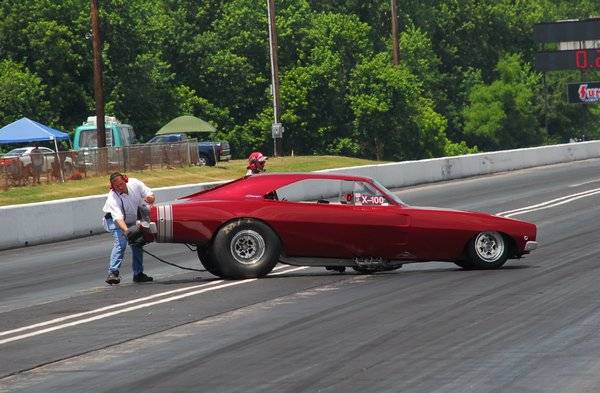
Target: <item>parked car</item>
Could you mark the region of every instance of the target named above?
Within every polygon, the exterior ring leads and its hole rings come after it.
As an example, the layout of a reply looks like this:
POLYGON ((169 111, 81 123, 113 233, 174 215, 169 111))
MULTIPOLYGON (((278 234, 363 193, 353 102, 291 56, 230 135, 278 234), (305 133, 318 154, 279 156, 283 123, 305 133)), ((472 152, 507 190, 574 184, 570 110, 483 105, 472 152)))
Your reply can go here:
MULTIPOLYGON (((8 165, 12 161, 16 160, 20 160, 24 167, 29 167, 31 164, 31 156, 30 158, 31 151, 36 147, 24 147, 20 148, 17 148, 10 151, 1 157, 3 165, 8 165)), ((55 159, 54 154, 54 150, 44 147, 39 147, 40 153, 43 154, 44 158, 42 169, 42 172, 46 172, 51 170, 52 166, 51 166, 55 159)))
POLYGON ((302 266, 351 267, 362 274, 396 269, 409 262, 448 261, 468 269, 498 269, 509 259, 521 257, 536 248, 536 226, 530 223, 479 212, 409 206, 375 180, 366 177, 308 173, 294 174, 263 174, 242 178, 211 189, 184 197, 173 203, 153 205, 132 239, 138 237, 148 241, 195 244, 201 262, 208 271, 217 276, 236 279, 258 277, 268 274, 278 262, 302 266))
MULTIPOLYGON (((198 149, 199 163, 202 165, 208 165, 213 166, 220 161, 229 161, 231 157, 230 147, 228 141, 202 141, 197 144, 198 149)), ((188 136, 184 133, 174 133, 170 134, 157 135, 145 143, 150 144, 163 144, 183 142, 189 140, 188 136)))
MULTIPOLYGON (((30 154, 35 147, 30 146, 26 147, 16 148, 3 155, 0 159, 0 166, 4 166, 8 167, 14 164, 16 160, 19 160, 26 173, 32 173, 31 168, 31 158, 30 154)), ((39 147, 40 152, 43 156, 42 172, 51 172, 53 169, 53 164, 56 159, 56 154, 54 150, 44 147, 39 147)), ((65 176, 69 176, 74 167, 72 157, 69 155, 63 159, 63 169, 65 176)))

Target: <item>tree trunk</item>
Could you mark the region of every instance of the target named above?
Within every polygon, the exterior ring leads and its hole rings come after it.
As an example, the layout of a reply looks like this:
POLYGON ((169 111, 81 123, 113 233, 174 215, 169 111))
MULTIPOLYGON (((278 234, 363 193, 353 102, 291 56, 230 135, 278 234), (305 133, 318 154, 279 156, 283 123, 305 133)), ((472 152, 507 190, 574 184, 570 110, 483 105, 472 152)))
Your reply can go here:
POLYGON ((383 151, 384 149, 383 144, 379 137, 376 135, 374 138, 375 160, 380 161, 383 159, 383 151))

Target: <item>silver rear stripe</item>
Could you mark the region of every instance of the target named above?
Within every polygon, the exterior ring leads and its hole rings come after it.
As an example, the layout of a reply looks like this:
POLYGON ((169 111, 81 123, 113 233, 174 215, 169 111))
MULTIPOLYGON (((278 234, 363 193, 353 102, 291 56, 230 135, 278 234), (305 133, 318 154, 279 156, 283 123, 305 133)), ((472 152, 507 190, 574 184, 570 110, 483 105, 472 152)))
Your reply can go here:
POLYGON ((158 232, 156 237, 158 242, 168 242, 172 240, 173 236, 172 205, 158 205, 157 208, 157 228, 158 232))
POLYGON ((170 205, 166 205, 165 208, 165 241, 171 241, 173 238, 173 225, 172 206, 170 205))
POLYGON ((158 205, 160 206, 157 206, 157 227, 158 231, 157 236, 157 241, 162 242, 164 241, 164 208, 162 205, 158 205))

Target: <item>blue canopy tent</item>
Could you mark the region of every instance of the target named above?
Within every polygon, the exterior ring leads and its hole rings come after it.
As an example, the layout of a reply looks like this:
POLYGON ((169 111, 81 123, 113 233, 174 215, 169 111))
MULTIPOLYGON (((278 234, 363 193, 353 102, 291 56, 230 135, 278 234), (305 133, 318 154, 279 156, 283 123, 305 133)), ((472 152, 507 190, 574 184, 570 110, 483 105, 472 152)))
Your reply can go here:
POLYGON ((5 126, 0 129, 0 144, 20 143, 31 142, 65 140, 70 140, 69 135, 68 134, 49 127, 24 117, 16 121, 5 126))
MULTIPOLYGON (((57 140, 70 140, 69 135, 68 134, 49 127, 24 117, 16 121, 5 126, 0 129, 0 144, 24 143, 29 142, 54 141, 55 150, 58 154, 57 140)), ((61 166, 61 179, 64 181, 61 166)))

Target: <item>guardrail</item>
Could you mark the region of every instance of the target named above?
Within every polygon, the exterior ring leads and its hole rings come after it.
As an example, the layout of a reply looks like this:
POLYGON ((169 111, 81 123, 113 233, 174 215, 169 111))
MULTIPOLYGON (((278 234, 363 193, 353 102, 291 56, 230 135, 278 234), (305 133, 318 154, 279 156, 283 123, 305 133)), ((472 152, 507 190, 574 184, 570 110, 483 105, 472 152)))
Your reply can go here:
MULTIPOLYGON (((495 152, 443 158, 326 170, 332 173, 342 173, 372 177, 390 188, 440 181, 546 165, 600 157, 600 141, 584 142, 495 152)), ((105 201, 106 195, 93 196, 52 201, 30 204, 0 207, 0 222, 6 230, 0 232, 0 249, 4 249, 44 243, 103 233, 101 222, 101 209, 105 201)), ((167 201, 212 187, 223 182, 213 182, 154 189, 158 202, 167 201)))

